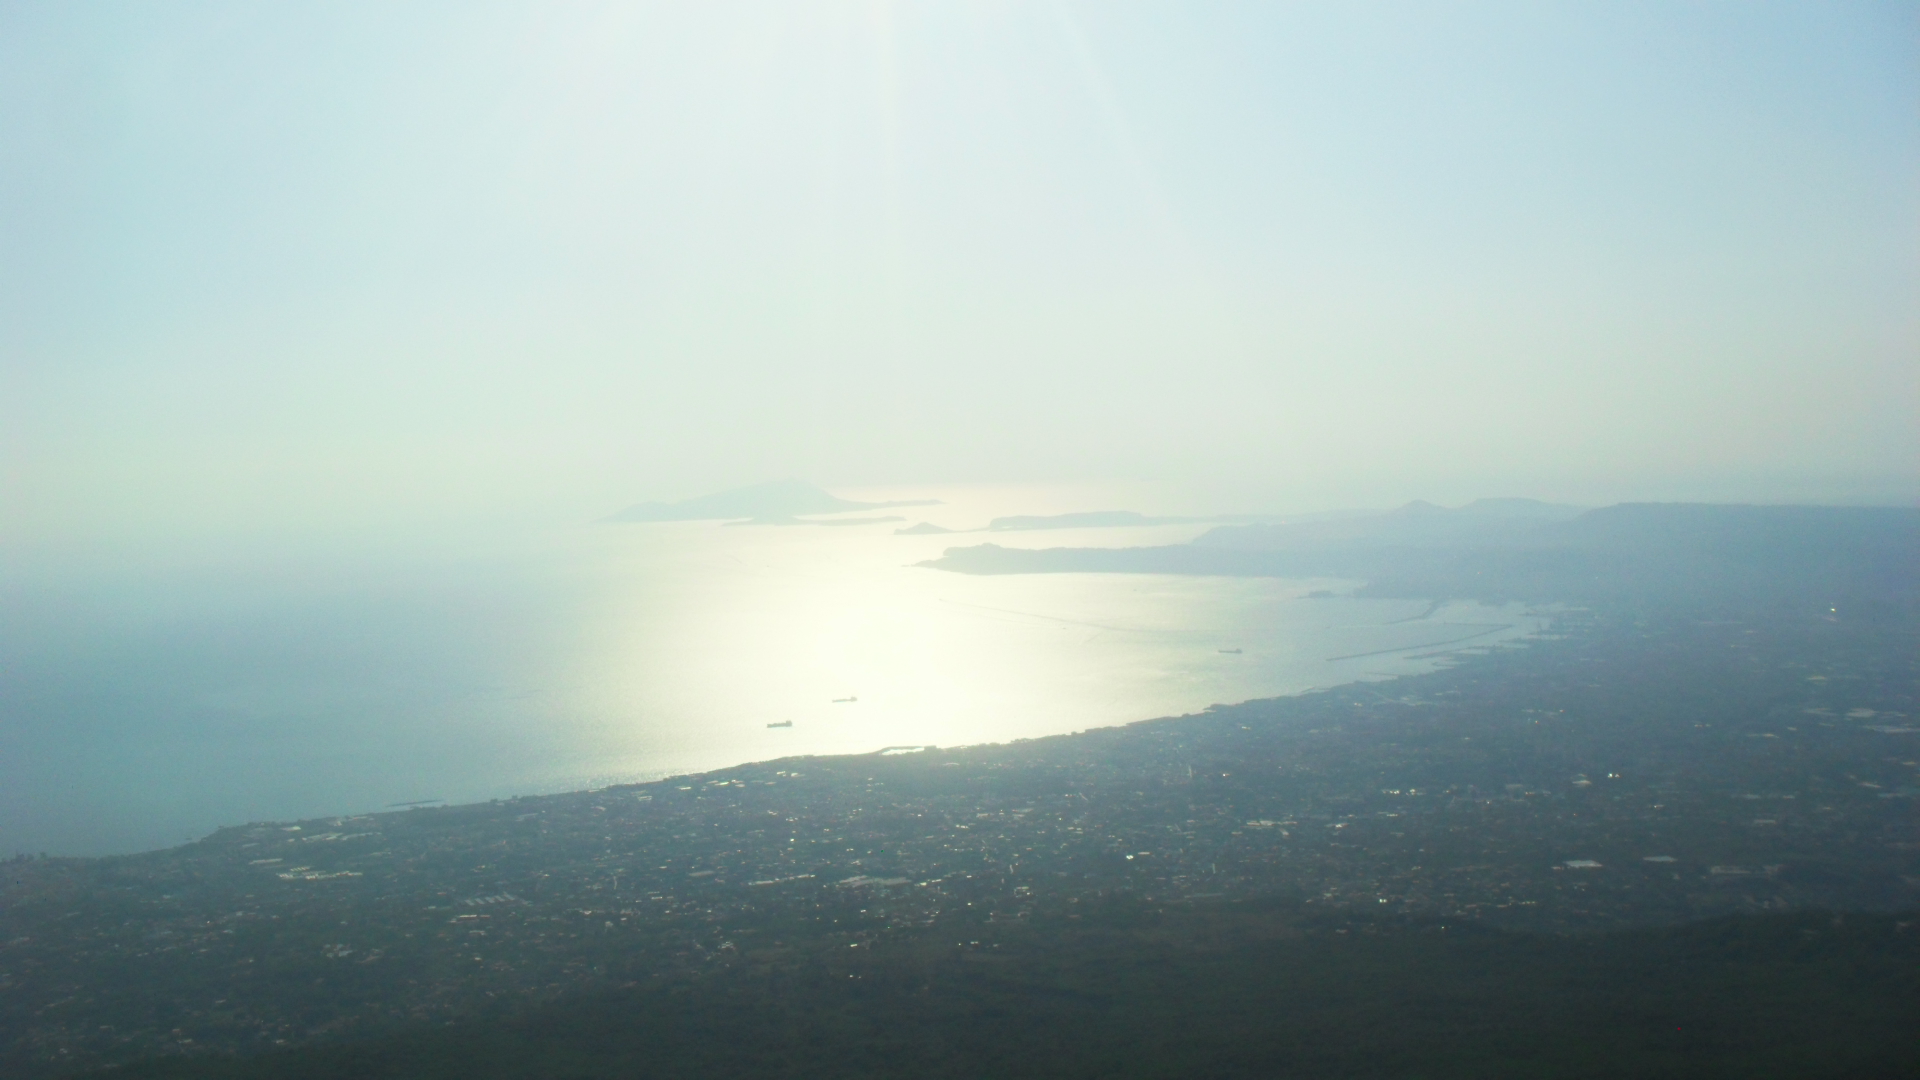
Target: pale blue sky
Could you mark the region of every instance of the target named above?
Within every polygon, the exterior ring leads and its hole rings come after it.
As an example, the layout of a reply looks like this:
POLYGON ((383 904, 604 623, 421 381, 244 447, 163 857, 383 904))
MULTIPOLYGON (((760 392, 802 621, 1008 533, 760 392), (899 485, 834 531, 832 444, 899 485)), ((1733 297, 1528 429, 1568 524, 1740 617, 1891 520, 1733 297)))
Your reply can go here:
POLYGON ((0 4, 0 537, 49 542, 274 520, 295 527, 509 513, 573 517, 790 474, 840 486, 989 481, 1147 481, 1224 510, 1518 495, 1553 498, 1910 499, 1920 488, 1920 13, 1916 4, 1550 4, 916 3, 484 4, 0 4))

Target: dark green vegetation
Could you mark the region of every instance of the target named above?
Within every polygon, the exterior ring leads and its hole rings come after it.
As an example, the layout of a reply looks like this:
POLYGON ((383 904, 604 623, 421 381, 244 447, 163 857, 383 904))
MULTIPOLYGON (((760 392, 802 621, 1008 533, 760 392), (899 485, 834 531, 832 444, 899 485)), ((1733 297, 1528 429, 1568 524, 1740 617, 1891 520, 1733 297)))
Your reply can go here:
MULTIPOLYGON (((1590 605, 1526 648, 1479 653, 1432 674, 1012 745, 755 764, 666 782, 472 806, 236 827, 175 850, 115 859, 20 860, 0 867, 0 1073, 34 1077, 123 1062, 130 1075, 594 1076, 648 1062, 667 1075, 1888 1075, 1910 1072, 1920 1018, 1911 914, 1920 898, 1920 638, 1902 514, 1732 510, 1722 518, 1683 507, 1661 547, 1639 523, 1557 559, 1586 567, 1590 605), (1597 569, 1605 552, 1665 552, 1645 569, 1597 569)), ((1485 557, 1476 595, 1527 594, 1532 541, 1460 547, 1453 520, 1426 534, 1455 568, 1485 557)), ((1500 508, 1526 534, 1580 523, 1500 508)))
POLYGON ((1511 934, 1452 924, 1330 920, 1264 904, 1169 911, 1130 902, 988 931, 962 944, 922 930, 867 949, 821 948, 801 956, 765 953, 717 977, 616 990, 443 1028, 423 1028, 355 1045, 229 1061, 172 1058, 112 1073, 136 1078, 567 1078, 670 1076, 837 1077, 1761 1077, 1893 1077, 1920 1072, 1920 924, 1887 916, 1794 915, 1716 920, 1675 929, 1570 937, 1511 934))

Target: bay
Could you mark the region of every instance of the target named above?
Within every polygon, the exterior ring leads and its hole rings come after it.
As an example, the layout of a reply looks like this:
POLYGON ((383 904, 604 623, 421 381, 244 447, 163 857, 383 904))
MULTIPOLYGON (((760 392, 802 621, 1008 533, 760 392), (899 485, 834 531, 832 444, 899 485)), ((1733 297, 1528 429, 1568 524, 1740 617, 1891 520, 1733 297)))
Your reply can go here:
POLYGON ((1545 616, 1517 607, 1350 598, 1358 582, 1088 574, 970 577, 914 567, 954 544, 1113 546, 1184 542, 1206 525, 904 536, 894 528, 922 519, 959 529, 1001 514, 1092 508, 1069 492, 952 488, 905 521, 856 525, 572 524, 480 538, 460 534, 404 544, 293 551, 269 545, 180 560, 100 559, 54 572, 15 565, 0 630, 0 851, 98 854, 164 847, 230 824, 376 810, 418 800, 475 801, 628 782, 798 754, 864 753, 899 746, 974 744, 1043 736, 1427 670, 1457 650, 1510 644, 1543 627, 1545 616))

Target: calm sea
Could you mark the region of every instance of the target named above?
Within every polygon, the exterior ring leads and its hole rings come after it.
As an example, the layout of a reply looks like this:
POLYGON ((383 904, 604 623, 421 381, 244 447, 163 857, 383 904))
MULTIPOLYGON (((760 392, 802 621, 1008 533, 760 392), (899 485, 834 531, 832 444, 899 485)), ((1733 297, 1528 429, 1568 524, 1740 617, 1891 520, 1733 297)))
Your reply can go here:
MULTIPOLYGON (((171 845, 226 824, 374 810, 417 800, 465 801, 591 787, 797 754, 868 752, 891 746, 973 744, 1060 733, 1429 669, 1445 651, 1509 642, 1545 624, 1521 608, 1306 597, 1355 582, 1106 575, 969 577, 913 567, 954 544, 1115 546, 1186 541, 1205 526, 898 537, 895 522, 848 527, 700 524, 580 525, 483 542, 470 539, 357 555, 269 551, 174 562, 104 560, 79 572, 14 575, 0 629, 0 853, 105 854, 171 845)), ((978 526, 993 514, 1100 508, 972 490, 942 506, 892 512, 953 527, 978 526)))

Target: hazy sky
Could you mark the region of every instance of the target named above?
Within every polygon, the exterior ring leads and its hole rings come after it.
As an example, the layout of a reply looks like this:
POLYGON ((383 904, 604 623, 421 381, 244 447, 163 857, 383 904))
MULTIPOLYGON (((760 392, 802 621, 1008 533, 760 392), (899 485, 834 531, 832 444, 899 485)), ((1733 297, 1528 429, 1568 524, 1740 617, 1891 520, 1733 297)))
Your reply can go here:
POLYGON ((835 3, 460 3, 0 4, 0 538, 40 542, 259 522, 364 522, 505 512, 577 516, 791 474, 836 486, 1154 480, 1225 510, 1521 494, 1594 501, 1638 497, 1900 499, 1920 491, 1920 7, 1912 4, 1635 4, 835 3))

